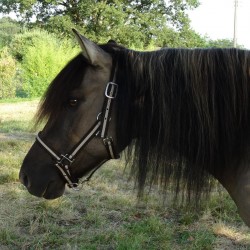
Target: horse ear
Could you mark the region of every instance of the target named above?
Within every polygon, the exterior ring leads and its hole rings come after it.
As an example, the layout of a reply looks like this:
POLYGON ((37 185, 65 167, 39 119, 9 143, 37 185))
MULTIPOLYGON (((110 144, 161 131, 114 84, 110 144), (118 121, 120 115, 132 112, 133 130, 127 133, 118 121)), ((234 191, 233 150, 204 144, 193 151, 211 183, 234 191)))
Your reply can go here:
POLYGON ((83 56, 88 60, 91 65, 98 66, 102 66, 106 64, 108 62, 110 62, 111 56, 103 50, 93 42, 88 39, 80 34, 77 30, 73 29, 72 29, 81 47, 83 56))

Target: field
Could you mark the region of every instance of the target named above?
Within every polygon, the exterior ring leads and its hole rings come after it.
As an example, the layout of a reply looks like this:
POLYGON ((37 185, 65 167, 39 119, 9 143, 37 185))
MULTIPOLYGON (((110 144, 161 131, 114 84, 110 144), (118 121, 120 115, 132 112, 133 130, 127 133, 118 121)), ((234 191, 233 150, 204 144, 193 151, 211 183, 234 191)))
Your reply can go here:
POLYGON ((24 157, 35 138, 35 132, 32 128, 32 117, 37 109, 38 100, 22 102, 0 102, 0 249, 76 249, 123 250, 196 249, 215 249, 219 250, 250 249, 250 231, 239 218, 236 207, 223 188, 219 186, 212 194, 210 200, 203 202, 200 211, 175 205, 171 201, 171 193, 164 203, 161 198, 154 189, 139 202, 133 184, 129 179, 128 170, 124 169, 124 162, 120 160, 110 161, 95 174, 89 183, 84 185, 79 192, 67 190, 64 196, 53 201, 49 201, 31 196, 18 180, 18 174, 20 166, 24 157))

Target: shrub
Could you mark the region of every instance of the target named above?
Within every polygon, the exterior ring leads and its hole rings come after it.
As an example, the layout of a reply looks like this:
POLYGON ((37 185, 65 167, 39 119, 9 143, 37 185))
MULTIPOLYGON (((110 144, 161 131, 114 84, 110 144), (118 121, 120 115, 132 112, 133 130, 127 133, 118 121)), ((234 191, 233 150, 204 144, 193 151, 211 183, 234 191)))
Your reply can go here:
POLYGON ((20 62, 22 62, 24 55, 25 55, 28 48, 35 45, 37 40, 42 39, 48 40, 49 34, 40 30, 35 30, 31 31, 25 31, 24 33, 20 34, 16 34, 13 38, 10 44, 10 47, 12 55, 20 62))
POLYGON ((60 41, 56 36, 45 31, 36 30, 22 35, 17 35, 21 40, 15 39, 12 44, 14 55, 21 61, 20 79, 22 83, 22 87, 19 91, 22 96, 35 97, 41 96, 47 88, 49 84, 67 62, 79 52, 79 48, 74 47, 70 41, 66 39, 60 41))
POLYGON ((14 83, 14 79, 16 71, 16 63, 14 59, 10 54, 6 46, 4 48, 0 50, 0 99, 7 98, 11 98, 15 97, 15 93, 16 87, 14 83))
POLYGON ((17 21, 10 19, 12 18, 6 17, 2 17, 4 18, 0 18, 0 48, 2 48, 9 45, 11 41, 15 34, 20 33, 21 31, 21 27, 18 23, 17 21))

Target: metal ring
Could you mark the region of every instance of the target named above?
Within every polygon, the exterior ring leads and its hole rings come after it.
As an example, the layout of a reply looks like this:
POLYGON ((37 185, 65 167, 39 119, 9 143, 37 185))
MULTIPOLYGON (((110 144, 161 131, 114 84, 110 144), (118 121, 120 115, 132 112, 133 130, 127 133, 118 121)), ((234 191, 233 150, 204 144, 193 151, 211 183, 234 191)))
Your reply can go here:
POLYGON ((97 116, 97 121, 100 121, 100 117, 102 113, 101 111, 97 116))

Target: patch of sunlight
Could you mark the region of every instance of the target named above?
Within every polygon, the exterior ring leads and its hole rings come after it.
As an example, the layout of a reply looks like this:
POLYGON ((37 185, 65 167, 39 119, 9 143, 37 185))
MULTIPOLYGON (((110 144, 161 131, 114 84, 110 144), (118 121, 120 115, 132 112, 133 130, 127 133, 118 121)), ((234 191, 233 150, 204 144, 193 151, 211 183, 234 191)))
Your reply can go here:
POLYGON ((237 242, 243 244, 250 244, 250 238, 249 229, 245 226, 240 227, 242 228, 234 228, 229 226, 222 223, 219 223, 214 225, 214 233, 217 235, 225 237, 235 242, 237 242))

